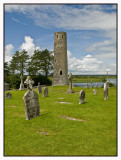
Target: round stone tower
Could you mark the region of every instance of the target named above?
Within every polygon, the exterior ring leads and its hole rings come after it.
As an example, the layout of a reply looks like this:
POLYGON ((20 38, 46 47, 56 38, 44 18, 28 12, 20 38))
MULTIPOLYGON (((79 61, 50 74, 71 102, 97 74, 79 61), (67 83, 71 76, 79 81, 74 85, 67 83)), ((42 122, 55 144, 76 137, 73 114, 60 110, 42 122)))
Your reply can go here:
POLYGON ((54 70, 53 85, 56 86, 61 86, 68 85, 68 73, 67 58, 67 39, 66 32, 55 32, 54 35, 54 70))

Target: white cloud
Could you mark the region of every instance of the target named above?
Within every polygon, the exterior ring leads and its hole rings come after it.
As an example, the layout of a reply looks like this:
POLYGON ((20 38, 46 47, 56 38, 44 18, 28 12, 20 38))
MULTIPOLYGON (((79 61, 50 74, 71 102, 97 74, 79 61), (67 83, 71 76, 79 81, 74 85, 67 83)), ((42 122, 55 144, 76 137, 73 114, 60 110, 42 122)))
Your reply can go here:
POLYGON ((80 30, 90 29, 95 30, 99 29, 102 30, 107 30, 107 31, 111 30, 116 29, 116 12, 112 11, 112 10, 115 6, 113 5, 109 7, 104 6, 100 5, 79 5, 81 6, 80 8, 76 8, 70 5, 71 6, 63 5, 5 5, 5 11, 10 12, 14 11, 23 13, 24 14, 33 20, 36 25, 39 26, 46 28, 54 27, 67 29, 80 30), (107 12, 106 10, 110 10, 112 12, 107 12))
POLYGON ((40 47, 39 46, 35 46, 34 42, 33 44, 33 40, 30 36, 26 36, 24 37, 25 43, 24 41, 20 47, 21 50, 23 50, 23 49, 27 51, 28 53, 28 55, 32 56, 33 55, 35 50, 39 49, 40 51, 40 47))
POLYGON ((114 74, 116 73, 116 69, 114 68, 116 68, 115 64, 110 64, 108 65, 104 63, 105 62, 99 60, 95 57, 91 55, 87 55, 84 57, 82 58, 84 59, 78 59, 75 57, 73 57, 70 51, 67 51, 68 59, 68 68, 69 72, 72 72, 72 74, 84 74, 82 75, 87 74, 106 74, 107 69, 110 73, 110 74, 114 74))
POLYGON ((5 62, 8 62, 12 59, 12 55, 14 47, 12 44, 8 44, 7 46, 6 44, 5 51, 5 62))

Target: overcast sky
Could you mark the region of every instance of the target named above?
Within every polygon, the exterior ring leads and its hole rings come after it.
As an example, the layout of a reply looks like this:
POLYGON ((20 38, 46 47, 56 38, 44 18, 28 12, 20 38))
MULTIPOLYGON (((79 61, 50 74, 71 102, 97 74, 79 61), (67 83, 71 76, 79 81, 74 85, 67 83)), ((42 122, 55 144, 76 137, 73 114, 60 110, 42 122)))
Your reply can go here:
POLYGON ((35 49, 43 50, 46 49, 54 51, 54 32, 62 31, 67 32, 67 43, 68 65, 68 72, 72 72, 72 74, 106 74, 108 70, 110 74, 116 74, 116 11, 116 5, 110 5, 112 4, 104 5, 105 4, 97 5, 92 4, 88 5, 87 4, 83 5, 81 4, 75 5, 64 5, 60 4, 56 5, 31 5, 5 5, 5 13, 4 17, 5 23, 4 22, 5 48, 5 60, 6 62, 10 61, 12 56, 17 50, 21 51, 23 49, 27 50, 29 55, 32 56, 35 49))

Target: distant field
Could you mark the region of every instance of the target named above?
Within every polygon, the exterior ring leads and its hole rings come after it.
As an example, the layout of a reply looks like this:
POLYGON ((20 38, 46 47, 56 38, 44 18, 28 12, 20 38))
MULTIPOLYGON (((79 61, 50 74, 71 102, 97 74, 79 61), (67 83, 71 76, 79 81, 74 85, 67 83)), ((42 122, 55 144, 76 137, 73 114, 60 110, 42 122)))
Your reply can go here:
MULTIPOLYGON (((107 79, 107 76, 92 76, 88 75, 90 76, 85 76, 73 75, 73 82, 76 83, 82 83, 80 82, 85 83, 86 83, 88 79, 88 82, 92 82, 90 81, 95 82, 105 82, 107 79)), ((116 76, 111 75, 109 76, 108 77, 110 79, 116 79, 116 76)), ((50 80, 53 80, 53 77, 49 77, 50 80)))
POLYGON ((12 99, 5 99, 4 114, 4 156, 29 156, 27 155, 35 156, 117 156, 117 102, 116 87, 109 88, 109 99, 106 101, 104 101, 103 91, 102 87, 97 89, 97 95, 94 95, 92 89, 88 89, 84 88, 86 94, 85 103, 79 105, 79 91, 83 88, 77 87, 73 87, 75 93, 71 94, 67 94, 68 86, 63 87, 49 87, 49 96, 45 98, 42 97, 42 94, 39 94, 40 110, 41 116, 35 118, 27 121, 25 118, 23 99, 23 97, 26 91, 10 91, 12 94, 12 99), (62 116, 74 118, 82 121, 79 121, 62 118, 62 116), (71 104, 62 104, 56 102, 68 102, 71 104))

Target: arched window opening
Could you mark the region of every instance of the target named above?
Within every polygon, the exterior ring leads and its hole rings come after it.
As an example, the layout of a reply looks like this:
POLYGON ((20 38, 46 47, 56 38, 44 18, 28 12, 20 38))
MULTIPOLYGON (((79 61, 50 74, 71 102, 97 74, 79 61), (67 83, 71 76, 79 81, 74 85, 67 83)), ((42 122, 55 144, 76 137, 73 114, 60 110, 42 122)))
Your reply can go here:
POLYGON ((62 71, 60 71, 60 75, 62 75, 62 71))

